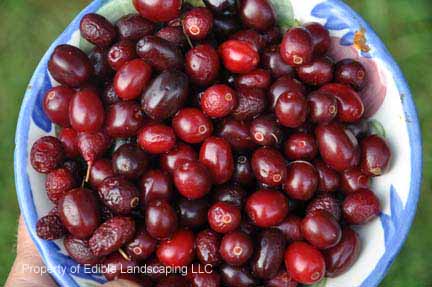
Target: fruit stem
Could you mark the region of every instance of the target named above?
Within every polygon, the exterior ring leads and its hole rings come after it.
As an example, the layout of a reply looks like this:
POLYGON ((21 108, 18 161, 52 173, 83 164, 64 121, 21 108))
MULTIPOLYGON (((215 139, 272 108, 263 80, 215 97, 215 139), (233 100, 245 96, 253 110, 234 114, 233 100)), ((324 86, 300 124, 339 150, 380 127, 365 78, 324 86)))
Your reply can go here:
POLYGON ((122 248, 119 248, 118 251, 124 259, 125 259, 129 261, 131 260, 131 259, 122 248))

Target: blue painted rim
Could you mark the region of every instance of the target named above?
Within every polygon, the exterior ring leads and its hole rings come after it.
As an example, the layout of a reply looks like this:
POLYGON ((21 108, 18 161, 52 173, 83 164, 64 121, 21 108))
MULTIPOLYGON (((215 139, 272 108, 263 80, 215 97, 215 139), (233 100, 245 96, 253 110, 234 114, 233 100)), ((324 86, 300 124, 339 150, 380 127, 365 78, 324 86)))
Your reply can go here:
MULTIPOLYGON (((378 263, 367 279, 361 285, 367 287, 376 286, 381 282, 390 266, 396 257, 405 241, 414 218, 421 188, 422 166, 422 146, 421 133, 416 110, 408 85, 400 69, 374 31, 360 16, 341 0, 328 0, 327 2, 347 11, 362 26, 366 28, 368 35, 368 40, 374 47, 391 71, 400 93, 405 95, 402 102, 407 119, 407 126, 411 150, 411 179, 409 196, 405 208, 404 221, 398 237, 392 246, 387 246, 384 256, 387 260, 378 263)), ((36 68, 24 97, 20 111, 15 138, 14 168, 15 176, 15 182, 20 209, 30 235, 46 265, 52 268, 58 264, 50 254, 55 247, 54 243, 42 240, 37 237, 35 227, 38 216, 35 207, 27 173, 27 167, 28 157, 27 153, 28 135, 32 111, 36 98, 37 92, 43 83, 41 76, 46 70, 49 58, 55 47, 68 41, 72 33, 77 27, 82 16, 97 10, 106 0, 95 0, 80 12, 64 31, 51 45, 36 68)), ((52 275, 60 286, 78 286, 74 279, 68 274, 62 275, 56 271, 52 275)))

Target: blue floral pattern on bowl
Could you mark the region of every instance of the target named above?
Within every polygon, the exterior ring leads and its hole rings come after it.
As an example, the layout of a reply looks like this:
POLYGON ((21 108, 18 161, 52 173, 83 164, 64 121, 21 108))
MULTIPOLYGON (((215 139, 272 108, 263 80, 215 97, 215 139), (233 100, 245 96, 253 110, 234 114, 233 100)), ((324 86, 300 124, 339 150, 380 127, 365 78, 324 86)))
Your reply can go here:
MULTIPOLYGON (((373 70, 371 79, 375 88, 361 93, 369 111, 368 117, 382 124, 395 155, 390 172, 380 178, 374 179, 372 187, 379 197, 383 207, 382 215, 368 225, 357 228, 363 243, 362 254, 351 270, 336 278, 326 280, 323 286, 336 287, 377 286, 395 258, 407 236, 415 213, 420 190, 422 163, 422 155, 421 136, 415 108, 408 86, 400 70, 379 38, 364 20, 343 2, 339 0, 290 0, 272 0, 273 2, 286 1, 277 6, 291 9, 285 13, 301 22, 316 21, 322 23, 331 33, 336 50, 344 52, 332 56, 338 59, 347 55, 360 60, 373 70), (356 48, 355 37, 361 30, 368 47, 367 51, 356 48)), ((46 196, 44 189, 44 176, 36 173, 29 164, 28 153, 34 141, 42 135, 54 133, 53 126, 44 113, 42 107, 42 99, 45 92, 52 86, 56 85, 47 71, 47 62, 54 48, 59 44, 66 43, 74 44, 88 51, 88 43, 80 39, 78 29, 80 20, 86 13, 97 12, 107 16, 112 22, 125 14, 133 11, 131 0, 95 0, 80 13, 50 47, 37 67, 29 85, 22 104, 16 132, 16 144, 14 164, 17 194, 20 208, 30 234, 47 266, 53 269, 53 276, 60 286, 95 286, 106 281, 101 275, 88 273, 68 256, 61 241, 45 241, 38 238, 35 231, 35 225, 38 218, 48 212, 52 206, 46 196)))

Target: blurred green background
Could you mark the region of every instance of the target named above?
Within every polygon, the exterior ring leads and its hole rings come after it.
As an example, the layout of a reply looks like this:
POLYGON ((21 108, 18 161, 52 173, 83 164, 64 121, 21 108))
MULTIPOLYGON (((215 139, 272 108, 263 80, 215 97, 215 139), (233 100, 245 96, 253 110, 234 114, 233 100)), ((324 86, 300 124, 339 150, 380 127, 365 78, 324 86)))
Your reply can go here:
MULTIPOLYGON (((432 287, 432 255, 428 253, 432 243, 432 197, 431 193, 432 175, 432 108, 431 100, 432 92, 432 0, 351 0, 347 2, 366 19, 381 37, 401 67, 410 84, 418 110, 423 132, 424 150, 424 176, 422 193, 416 218, 408 239, 381 286, 386 287, 432 287)), ((20 105, 28 82, 38 62, 51 43, 81 9, 90 1, 80 0, 0 0, 0 211, 0 287, 5 281, 14 258, 15 236, 18 211, 14 185, 13 166, 14 132, 20 105)))

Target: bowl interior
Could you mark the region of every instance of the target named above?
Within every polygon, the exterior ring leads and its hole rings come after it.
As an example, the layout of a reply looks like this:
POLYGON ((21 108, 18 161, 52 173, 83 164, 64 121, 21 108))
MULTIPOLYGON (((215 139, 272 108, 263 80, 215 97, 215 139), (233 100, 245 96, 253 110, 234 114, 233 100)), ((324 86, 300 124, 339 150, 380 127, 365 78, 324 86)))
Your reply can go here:
MULTIPOLYGON (((370 123, 377 132, 386 137, 393 151, 391 169, 388 173, 373 180, 372 188, 380 199, 383 211, 379 218, 364 226, 357 228, 362 240, 362 250, 359 259, 349 271, 336 278, 326 280, 321 286, 343 287, 348 286, 377 286, 384 276, 388 268, 395 258, 407 235, 416 209, 421 179, 421 139, 416 110, 407 84, 400 70, 379 38, 364 20, 341 1, 337 0, 290 0, 271 0, 276 7, 279 23, 285 28, 297 21, 304 22, 316 21, 322 23, 331 32, 332 40, 331 56, 337 60, 350 57, 362 62, 367 67, 369 84, 361 93, 370 123)), ((61 286, 92 286, 106 281, 103 277, 82 266, 77 265, 65 252, 62 241, 51 242, 42 240, 36 236, 35 225, 38 218, 46 214, 52 207, 46 195, 44 187, 44 176, 34 171, 28 161, 28 155, 34 141, 42 135, 54 134, 54 127, 43 112, 41 103, 45 92, 51 87, 57 85, 47 71, 47 63, 50 55, 56 46, 63 43, 70 43, 88 51, 92 47, 81 38, 78 29, 80 20, 85 13, 98 12, 113 21, 126 14, 134 12, 131 0, 96 0, 82 11, 50 47, 39 64, 31 80, 21 107, 16 134, 16 145, 14 165, 17 193, 21 211, 23 215, 28 229, 45 263, 53 270, 52 274, 61 286)), ((194 0, 195 4, 201 2, 194 0)))

